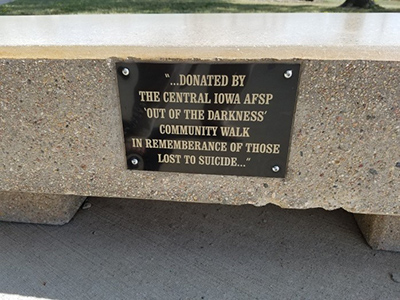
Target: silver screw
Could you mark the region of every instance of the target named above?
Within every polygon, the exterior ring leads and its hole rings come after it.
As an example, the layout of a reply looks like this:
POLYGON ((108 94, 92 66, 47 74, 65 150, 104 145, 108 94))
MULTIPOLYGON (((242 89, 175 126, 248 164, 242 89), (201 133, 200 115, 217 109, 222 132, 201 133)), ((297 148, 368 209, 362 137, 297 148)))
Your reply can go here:
POLYGON ((127 68, 123 68, 122 71, 122 73, 124 76, 128 76, 130 72, 131 71, 127 68))
POLYGON ((139 160, 136 158, 132 158, 131 161, 132 165, 136 166, 137 165, 139 164, 139 160))
POLYGON ((276 173, 280 171, 280 167, 276 165, 272 167, 272 171, 276 173))
POLYGON ((286 70, 284 74, 284 77, 287 79, 291 78, 293 74, 292 70, 286 70))

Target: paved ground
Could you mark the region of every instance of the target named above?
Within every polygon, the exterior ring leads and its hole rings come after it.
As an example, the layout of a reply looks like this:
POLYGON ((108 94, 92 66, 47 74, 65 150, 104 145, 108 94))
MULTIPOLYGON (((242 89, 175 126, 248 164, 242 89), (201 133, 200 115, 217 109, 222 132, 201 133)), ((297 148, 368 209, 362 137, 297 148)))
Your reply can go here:
POLYGON ((71 223, 61 227, 8 223, 0 223, 0 299, 213 299, 380 299, 391 300, 400 299, 400 253, 372 251, 365 243, 351 215, 343 211, 328 212, 319 209, 302 211, 281 209, 274 206, 259 208, 248 206, 239 207, 115 199, 90 199, 91 208, 80 211, 71 223))

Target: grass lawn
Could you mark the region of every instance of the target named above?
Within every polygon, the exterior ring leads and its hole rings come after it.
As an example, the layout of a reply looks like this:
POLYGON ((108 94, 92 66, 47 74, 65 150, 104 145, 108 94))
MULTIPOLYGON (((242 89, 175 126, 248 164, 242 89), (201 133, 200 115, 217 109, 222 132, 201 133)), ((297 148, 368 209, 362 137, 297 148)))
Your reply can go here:
POLYGON ((209 0, 16 0, 6 4, 0 5, 0 15, 32 15, 55 14, 99 13, 220 13, 281 12, 363 12, 367 11, 384 12, 400 12, 400 0, 383 0, 375 2, 382 6, 373 10, 338 8, 341 2, 329 0, 317 3, 304 1, 300 2, 285 3, 279 2, 256 1, 252 0, 247 1, 209 0))

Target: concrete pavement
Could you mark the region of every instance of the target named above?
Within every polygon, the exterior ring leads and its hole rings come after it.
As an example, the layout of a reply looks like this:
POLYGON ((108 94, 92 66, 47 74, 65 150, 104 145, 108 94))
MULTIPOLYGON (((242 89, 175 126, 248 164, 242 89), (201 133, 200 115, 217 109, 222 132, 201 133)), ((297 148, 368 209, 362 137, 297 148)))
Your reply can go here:
POLYGON ((271 205, 259 208, 251 206, 229 206, 118 199, 93 198, 88 200, 92 205, 89 209, 81 210, 69 224, 61 227, 0 222, 0 299, 223 299, 378 299, 393 300, 400 299, 400 253, 373 251, 368 247, 359 231, 352 215, 341 210, 330 212, 321 209, 303 210, 284 210, 271 205))

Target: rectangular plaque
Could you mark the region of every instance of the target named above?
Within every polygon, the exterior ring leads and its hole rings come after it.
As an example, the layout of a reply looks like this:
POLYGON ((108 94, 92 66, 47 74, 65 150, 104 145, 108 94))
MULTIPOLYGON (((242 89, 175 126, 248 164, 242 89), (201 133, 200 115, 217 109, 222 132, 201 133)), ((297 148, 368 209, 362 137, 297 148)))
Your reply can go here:
POLYGON ((293 63, 165 63, 119 62, 117 66, 117 74, 125 142, 127 165, 129 169, 140 170, 192 173, 271 177, 284 177, 286 172, 289 145, 297 91, 300 65, 293 63))

